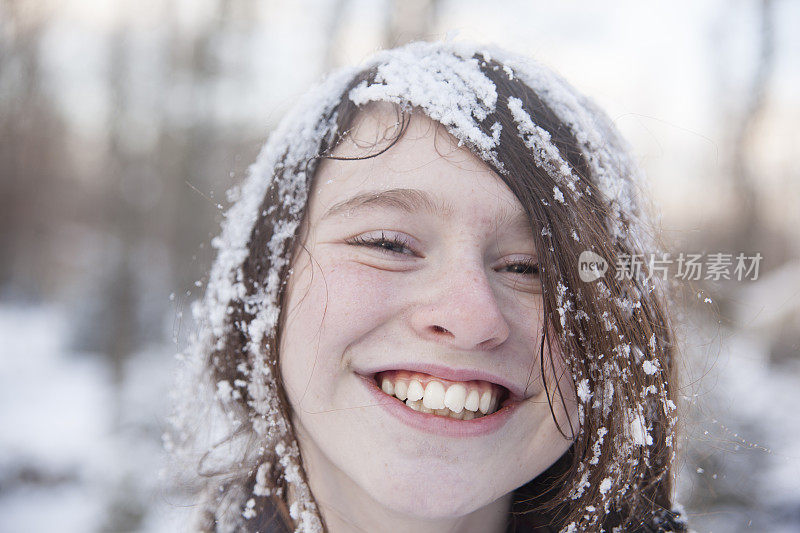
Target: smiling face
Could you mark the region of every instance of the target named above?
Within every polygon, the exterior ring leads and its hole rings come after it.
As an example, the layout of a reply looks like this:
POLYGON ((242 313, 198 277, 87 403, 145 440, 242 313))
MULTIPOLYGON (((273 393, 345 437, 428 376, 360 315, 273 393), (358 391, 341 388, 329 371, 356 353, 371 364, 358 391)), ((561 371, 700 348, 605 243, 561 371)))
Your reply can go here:
MULTIPOLYGON (((542 331, 542 299, 531 228, 517 199, 490 169, 431 120, 416 114, 397 144, 376 157, 351 161, 325 160, 317 172, 307 211, 305 246, 296 253, 287 291, 285 320, 280 346, 280 368, 312 489, 323 507, 332 506, 342 513, 374 507, 409 516, 439 518, 463 516, 487 506, 540 474, 569 448, 571 441, 563 437, 552 418, 540 372, 538 349, 542 331)), ((386 147, 384 132, 391 133, 396 117, 388 105, 361 115, 355 128, 333 155, 360 158, 386 147)), ((560 400, 552 403, 564 430, 570 434, 560 400)), ((574 398, 564 395, 571 420, 576 420, 574 398)), ((570 379, 557 369, 563 391, 571 390, 570 379)), ((547 375, 552 393, 554 375, 547 375)))

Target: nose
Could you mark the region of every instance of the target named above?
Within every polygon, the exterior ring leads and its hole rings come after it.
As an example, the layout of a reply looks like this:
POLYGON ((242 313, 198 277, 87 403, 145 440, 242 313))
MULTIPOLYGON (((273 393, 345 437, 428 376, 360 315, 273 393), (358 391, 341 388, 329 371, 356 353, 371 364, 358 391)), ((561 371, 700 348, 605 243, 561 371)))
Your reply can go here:
POLYGON ((436 277, 426 289, 422 301, 411 313, 411 325, 418 335, 427 340, 464 350, 490 350, 502 344, 510 336, 510 327, 503 314, 495 294, 484 271, 480 268, 455 272, 451 269, 436 277))

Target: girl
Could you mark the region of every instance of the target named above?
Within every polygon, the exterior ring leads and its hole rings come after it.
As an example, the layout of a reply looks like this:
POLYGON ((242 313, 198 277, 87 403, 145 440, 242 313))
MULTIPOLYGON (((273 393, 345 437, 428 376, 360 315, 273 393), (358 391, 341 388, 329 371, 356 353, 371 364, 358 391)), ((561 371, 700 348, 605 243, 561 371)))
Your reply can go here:
POLYGON ((337 72, 300 101, 271 136, 242 187, 232 190, 222 235, 212 242, 218 251, 204 299, 194 309, 200 328, 188 358, 193 388, 182 407, 178 435, 184 448, 205 450, 199 462, 204 496, 195 528, 205 531, 456 531, 685 531, 671 504, 671 465, 674 458, 673 343, 660 289, 644 269, 613 269, 618 258, 653 250, 642 229, 637 174, 608 120, 564 81, 540 65, 505 52, 451 43, 415 43, 375 55, 362 69, 337 72))

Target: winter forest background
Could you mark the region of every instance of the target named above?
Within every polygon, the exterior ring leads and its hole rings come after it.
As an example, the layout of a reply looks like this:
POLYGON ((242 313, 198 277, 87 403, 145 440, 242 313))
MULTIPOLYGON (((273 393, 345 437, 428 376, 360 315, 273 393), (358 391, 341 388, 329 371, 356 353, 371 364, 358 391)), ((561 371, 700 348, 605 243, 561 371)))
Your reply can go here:
POLYGON ((545 61, 600 104, 625 134, 648 175, 650 193, 663 214, 664 239, 670 252, 763 254, 758 281, 680 281, 674 311, 683 338, 681 447, 678 494, 697 532, 800 532, 800 269, 800 173, 797 126, 800 121, 800 1, 776 0, 575 2, 444 0, 321 0, 273 1, 221 0, 0 0, 0 532, 174 531, 187 512, 182 489, 162 478, 161 434, 165 430, 174 361, 192 327, 188 304, 201 295, 212 258, 209 243, 218 230, 227 189, 241 179, 269 132, 296 97, 331 67, 358 62, 374 49, 416 39, 464 38, 501 44, 545 61))

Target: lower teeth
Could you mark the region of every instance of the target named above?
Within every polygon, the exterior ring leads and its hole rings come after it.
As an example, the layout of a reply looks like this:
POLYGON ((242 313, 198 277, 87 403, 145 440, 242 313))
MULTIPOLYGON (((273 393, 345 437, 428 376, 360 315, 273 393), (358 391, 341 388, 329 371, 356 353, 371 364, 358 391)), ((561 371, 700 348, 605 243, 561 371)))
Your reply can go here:
POLYGON ((469 420, 485 416, 480 410, 474 412, 464 409, 459 413, 455 413, 447 408, 433 410, 424 406, 421 400, 411 401, 410 399, 405 401, 406 406, 416 411, 431 414, 443 417, 461 420, 469 420))

